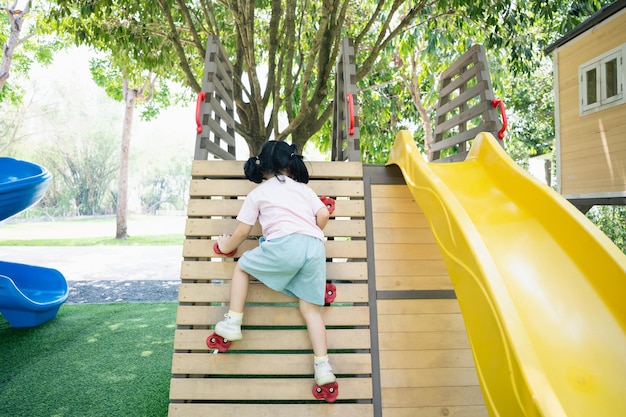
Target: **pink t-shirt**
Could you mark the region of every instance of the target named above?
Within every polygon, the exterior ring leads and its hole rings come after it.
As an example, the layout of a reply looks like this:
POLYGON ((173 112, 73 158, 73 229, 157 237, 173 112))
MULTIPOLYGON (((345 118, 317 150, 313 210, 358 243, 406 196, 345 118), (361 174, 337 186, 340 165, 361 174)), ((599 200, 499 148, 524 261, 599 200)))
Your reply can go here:
POLYGON ((281 176, 282 183, 276 176, 266 180, 248 194, 236 219, 248 225, 254 225, 258 217, 262 228, 262 232, 265 239, 269 240, 296 233, 312 236, 324 240, 324 233, 316 224, 315 213, 325 205, 307 184, 297 182, 286 176, 281 176))

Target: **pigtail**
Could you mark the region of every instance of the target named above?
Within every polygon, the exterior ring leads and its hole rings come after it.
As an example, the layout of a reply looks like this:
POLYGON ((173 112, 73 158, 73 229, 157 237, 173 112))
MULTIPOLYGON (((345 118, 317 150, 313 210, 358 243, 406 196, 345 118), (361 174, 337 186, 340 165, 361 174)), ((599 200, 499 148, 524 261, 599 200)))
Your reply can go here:
POLYGON ((284 182, 284 170, 288 170, 288 174, 293 180, 303 183, 308 183, 309 179, 308 171, 303 161, 303 157, 297 154, 297 147, 282 141, 268 141, 262 147, 260 154, 256 157, 251 157, 244 165, 244 171, 246 178, 255 183, 261 183, 264 178, 264 173, 274 174, 280 182, 284 182))
POLYGON ((309 174, 305 164, 304 163, 302 155, 297 155, 297 148, 293 143, 290 147, 291 151, 290 158, 288 166, 290 174, 293 179, 298 182, 305 183, 305 184, 309 182, 309 174))
POLYGON ((247 179, 257 184, 263 182, 263 174, 261 170, 259 161, 258 157, 251 157, 244 163, 244 173, 247 179))

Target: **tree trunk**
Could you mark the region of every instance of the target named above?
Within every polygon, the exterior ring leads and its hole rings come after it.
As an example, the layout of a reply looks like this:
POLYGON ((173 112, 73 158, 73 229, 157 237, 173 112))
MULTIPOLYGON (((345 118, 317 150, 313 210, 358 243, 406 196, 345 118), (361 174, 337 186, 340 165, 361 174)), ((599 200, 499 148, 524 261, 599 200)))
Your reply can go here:
POLYGON ((137 91, 128 87, 128 79, 124 76, 123 83, 123 92, 125 104, 125 108, 120 155, 120 164, 116 219, 116 239, 128 239, 127 216, 128 206, 128 183, 129 161, 129 155, 133 116, 134 110, 137 98, 137 91))
POLYGON ((14 8, 9 7, 5 9, 10 23, 11 32, 3 48, 3 53, 2 62, 0 62, 0 91, 2 90, 4 85, 9 77, 10 69, 13 57, 14 51, 21 41, 19 37, 22 26, 22 22, 24 15, 28 13, 29 10, 27 2, 26 8, 22 8, 21 5, 15 4, 13 6, 14 8))

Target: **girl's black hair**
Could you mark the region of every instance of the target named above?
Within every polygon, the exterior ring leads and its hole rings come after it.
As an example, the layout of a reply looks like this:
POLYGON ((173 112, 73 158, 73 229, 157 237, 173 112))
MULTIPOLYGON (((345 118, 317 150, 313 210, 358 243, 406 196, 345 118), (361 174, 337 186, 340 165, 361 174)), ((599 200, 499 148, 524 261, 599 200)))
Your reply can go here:
POLYGON ((308 183, 309 179, 308 171, 302 159, 302 156, 296 154, 297 150, 296 146, 282 141, 267 141, 262 147, 259 156, 249 158, 244 165, 244 171, 246 178, 255 183, 260 183, 264 180, 263 172, 276 175, 280 179, 284 172, 297 182, 308 183))

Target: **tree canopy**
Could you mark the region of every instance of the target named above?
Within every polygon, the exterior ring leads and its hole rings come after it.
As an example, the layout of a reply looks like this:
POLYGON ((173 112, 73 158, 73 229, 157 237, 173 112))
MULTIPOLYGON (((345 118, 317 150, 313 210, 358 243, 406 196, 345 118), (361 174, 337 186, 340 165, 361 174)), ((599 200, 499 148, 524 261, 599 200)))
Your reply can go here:
MULTIPOLYGON (((236 98, 238 119, 236 130, 247 142, 253 154, 269 138, 282 139, 289 137, 300 148, 318 132, 328 130, 328 121, 332 112, 333 69, 343 37, 353 37, 357 54, 357 81, 362 90, 372 92, 364 95, 363 101, 380 97, 381 83, 390 89, 403 90, 402 82, 394 84, 393 80, 402 79, 400 62, 409 62, 411 51, 419 49, 419 87, 436 91, 435 78, 441 65, 473 43, 483 42, 497 52, 497 59, 511 74, 529 74, 534 71, 544 48, 550 41, 599 8, 603 0, 590 0, 583 3, 567 0, 548 2, 526 2, 462 0, 383 0, 376 2, 361 0, 315 0, 303 3, 292 0, 268 0, 255 2, 231 0, 186 2, 182 0, 167 0, 126 2, 122 0, 58 0, 49 17, 56 30, 71 34, 77 43, 86 43, 98 49, 115 51, 142 68, 184 83, 197 93, 200 89, 207 35, 217 35, 229 54, 235 70, 236 98), (285 124, 279 115, 285 115, 285 124)), ((406 110, 411 97, 405 91, 394 105, 406 110)), ((379 132, 366 126, 361 135, 379 132)), ((376 123, 363 115, 364 125, 376 123)), ((380 104, 372 100, 371 108, 380 109, 380 104)), ((423 97, 428 105, 430 92, 423 97)), ((365 101, 363 108, 371 105, 365 101)))

